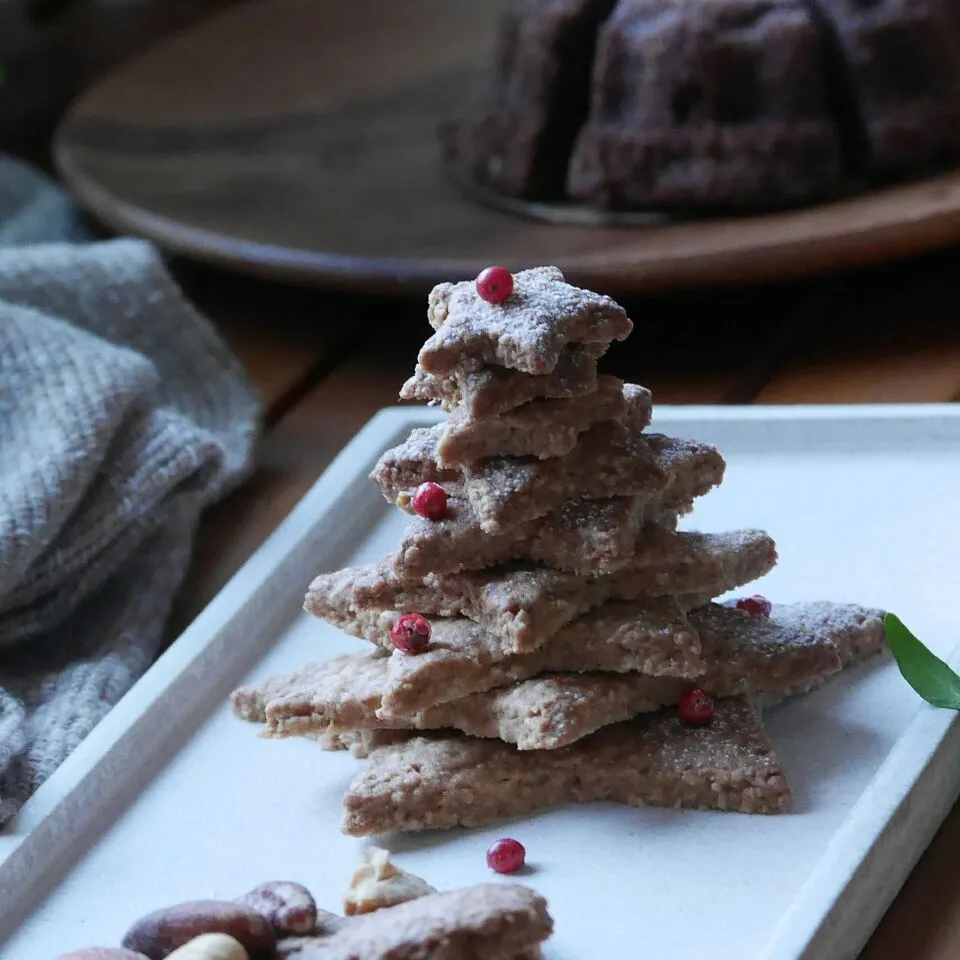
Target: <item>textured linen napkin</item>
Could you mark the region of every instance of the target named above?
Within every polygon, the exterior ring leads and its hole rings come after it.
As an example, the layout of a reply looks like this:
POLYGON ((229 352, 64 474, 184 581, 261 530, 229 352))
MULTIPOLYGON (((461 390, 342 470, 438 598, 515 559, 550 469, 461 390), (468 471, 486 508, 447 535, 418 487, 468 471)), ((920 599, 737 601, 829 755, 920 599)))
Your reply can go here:
POLYGON ((134 239, 89 243, 68 197, 31 170, 0 156, 0 828, 122 696, 158 653, 171 603, 185 575, 200 512, 242 478, 250 465, 259 414, 258 402, 238 363, 207 322, 184 300, 151 245, 134 239))

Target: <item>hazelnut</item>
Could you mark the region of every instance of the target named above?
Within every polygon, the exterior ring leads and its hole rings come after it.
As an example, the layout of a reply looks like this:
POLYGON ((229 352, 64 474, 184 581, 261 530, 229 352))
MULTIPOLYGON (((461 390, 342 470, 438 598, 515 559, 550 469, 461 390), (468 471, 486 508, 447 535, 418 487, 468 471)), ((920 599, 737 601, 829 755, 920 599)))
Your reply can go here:
POLYGON ((259 913, 267 919, 278 937, 311 934, 317 923, 317 908, 314 899, 307 888, 298 883, 286 881, 275 881, 262 884, 243 896, 237 899, 238 903, 259 913))

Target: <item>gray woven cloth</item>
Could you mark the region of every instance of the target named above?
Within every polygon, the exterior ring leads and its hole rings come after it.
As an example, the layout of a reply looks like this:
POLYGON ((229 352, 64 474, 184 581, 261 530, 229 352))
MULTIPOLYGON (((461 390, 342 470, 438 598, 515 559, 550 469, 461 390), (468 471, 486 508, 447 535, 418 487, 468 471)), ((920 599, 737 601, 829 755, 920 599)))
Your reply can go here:
POLYGON ((207 322, 184 300, 151 245, 140 241, 89 242, 66 196, 30 170, 0 157, 0 827, 36 790, 148 667, 162 644, 166 619, 189 562, 200 512, 241 479, 250 466, 259 413, 258 401, 235 358, 207 322))

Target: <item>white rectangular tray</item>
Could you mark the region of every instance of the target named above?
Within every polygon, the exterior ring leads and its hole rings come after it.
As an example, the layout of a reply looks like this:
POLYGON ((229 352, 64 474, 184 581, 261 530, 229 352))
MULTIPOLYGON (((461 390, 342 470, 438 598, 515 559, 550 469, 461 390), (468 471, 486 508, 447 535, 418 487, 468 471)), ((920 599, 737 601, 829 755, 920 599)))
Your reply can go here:
MULTIPOLYGON (((405 517, 386 505, 366 476, 381 451, 436 415, 410 408, 383 411, 359 434, 261 549, 27 805, 11 833, 0 835, 0 960, 48 960, 73 947, 116 944, 129 924, 145 911, 186 899, 235 896, 266 879, 296 879, 313 888, 321 905, 336 910, 363 843, 339 833, 340 797, 360 763, 302 740, 268 742, 230 714, 226 697, 235 686, 357 647, 360 643, 301 613, 303 591, 313 573, 375 558, 395 547, 405 517)), ((691 950, 717 960, 840 960, 856 956, 960 791, 960 730, 954 713, 926 707, 889 664, 863 667, 769 713, 766 726, 795 792, 794 812, 776 817, 594 805, 561 808, 492 829, 390 838, 399 863, 443 889, 489 880, 483 853, 492 838, 507 833, 525 843, 533 870, 524 880, 547 895, 557 928, 546 955, 553 960, 652 957, 687 960, 691 950)), ((768 529, 778 541, 781 563, 756 588, 783 601, 817 598, 854 601, 893 610, 943 656, 957 645, 953 607, 958 569, 954 545, 960 541, 960 408, 939 406, 866 408, 657 408, 654 429, 715 442, 729 461, 725 484, 701 502, 687 525, 709 530, 750 526, 768 529)))

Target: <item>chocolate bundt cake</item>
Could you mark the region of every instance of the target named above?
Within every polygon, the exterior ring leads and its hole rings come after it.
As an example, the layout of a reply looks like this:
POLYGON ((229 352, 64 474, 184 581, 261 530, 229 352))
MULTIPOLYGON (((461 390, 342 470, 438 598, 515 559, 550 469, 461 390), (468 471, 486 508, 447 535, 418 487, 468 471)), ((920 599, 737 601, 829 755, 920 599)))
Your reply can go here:
POLYGON ((597 28, 613 9, 614 0, 520 0, 504 13, 498 25, 491 71, 470 115, 459 126, 453 148, 463 169, 478 182, 507 195, 532 199, 549 199, 562 195, 566 176, 566 161, 587 110, 597 28))
POLYGON ((846 133, 851 173, 877 179, 899 178, 952 165, 960 158, 960 4, 955 0, 810 0, 831 46, 831 78, 837 92, 838 123, 846 133))
POLYGON ((589 115, 571 154, 568 184, 570 195, 603 206, 769 205, 809 200, 837 190, 841 174, 838 132, 827 105, 824 77, 825 43, 801 0, 622 0, 599 34, 589 115))
POLYGON ((822 199, 859 185, 895 180, 951 166, 960 160, 960 0, 516 0, 499 21, 494 60, 476 103, 456 125, 444 146, 460 174, 495 193, 532 200, 579 200, 601 208, 632 209, 774 208, 822 199))

